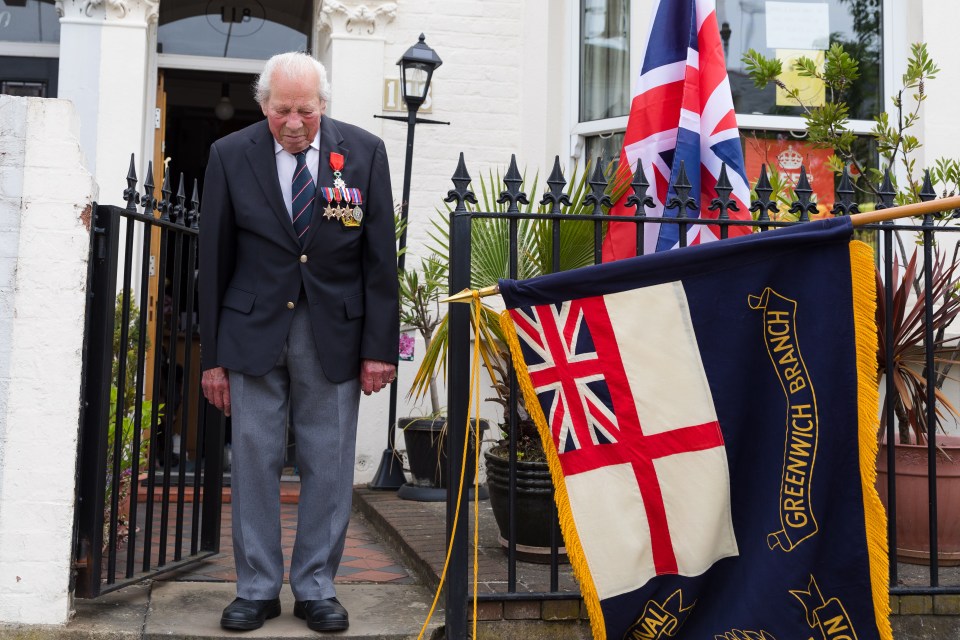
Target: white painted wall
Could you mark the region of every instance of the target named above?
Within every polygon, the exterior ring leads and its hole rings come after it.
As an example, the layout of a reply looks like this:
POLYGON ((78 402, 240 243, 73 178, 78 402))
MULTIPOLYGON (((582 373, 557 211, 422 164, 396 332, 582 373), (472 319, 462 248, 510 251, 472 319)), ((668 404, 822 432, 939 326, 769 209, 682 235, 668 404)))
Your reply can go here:
POLYGON ((925 146, 923 155, 917 165, 932 166, 936 159, 942 157, 960 159, 960 121, 957 117, 956 107, 960 102, 960 64, 957 60, 954 31, 949 27, 960 18, 960 7, 953 0, 925 0, 918 5, 917 18, 922 29, 919 39, 927 43, 929 53, 941 70, 936 79, 928 83, 925 89, 929 96, 922 113, 922 139, 925 146))
POLYGON ((78 117, 71 104, 62 100, 14 98, 0 95, 0 623, 61 624, 68 620, 71 598, 68 588, 71 567, 80 389, 89 217, 97 186, 84 167, 78 136, 78 117))
MULTIPOLYGON (((431 219, 452 185, 450 178, 456 169, 459 152, 464 151, 469 172, 476 179, 491 168, 504 172, 514 152, 519 164, 545 176, 563 140, 551 130, 560 122, 561 111, 551 107, 551 97, 556 99, 563 86, 549 79, 546 70, 550 36, 542 17, 562 8, 559 3, 537 0, 522 2, 503 0, 445 0, 442 11, 430 0, 399 1, 394 19, 380 23, 372 37, 383 37, 379 71, 364 71, 370 46, 333 34, 329 52, 320 56, 329 66, 335 89, 331 101, 331 115, 363 126, 383 137, 388 151, 395 202, 401 201, 407 130, 406 123, 369 119, 372 113, 382 114, 382 78, 399 78, 396 62, 423 32, 427 43, 444 61, 432 78, 432 112, 419 114, 432 120, 449 121, 450 125, 418 124, 415 131, 410 200, 407 268, 418 265, 428 240, 431 219), (345 97, 343 90, 371 84, 379 88, 377 93, 358 92, 345 97), (357 46, 365 47, 353 61, 337 56, 337 50, 348 51, 357 46)), ((386 391, 362 399, 357 447, 356 482, 369 482, 376 470, 386 443, 388 423, 388 397, 386 391)), ((429 402, 415 405, 405 399, 424 348, 418 336, 417 361, 399 363, 397 416, 416 416, 430 414, 429 402)), ((482 415, 498 423, 497 404, 484 402, 482 415)), ((397 448, 404 448, 401 431, 397 431, 397 448)), ((441 404, 446 405, 446 390, 441 387, 441 404)), ((383 3, 368 3, 372 9, 383 3)), ((494 394, 485 390, 484 399, 494 394)))
POLYGON ((79 110, 81 146, 102 191, 111 201, 118 200, 124 189, 130 151, 139 150, 146 132, 148 86, 147 59, 148 13, 151 8, 145 0, 133 0, 128 2, 96 4, 79 0, 64 0, 61 22, 60 60, 58 97, 72 101, 79 110))

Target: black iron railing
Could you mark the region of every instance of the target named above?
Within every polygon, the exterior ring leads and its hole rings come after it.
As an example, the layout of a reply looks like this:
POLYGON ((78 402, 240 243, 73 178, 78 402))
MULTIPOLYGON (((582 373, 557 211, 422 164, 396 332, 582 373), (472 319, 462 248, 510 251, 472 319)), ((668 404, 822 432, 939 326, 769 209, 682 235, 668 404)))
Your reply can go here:
POLYGON ((155 199, 152 162, 139 195, 132 156, 123 207, 95 204, 91 224, 84 358, 75 559, 77 596, 90 598, 210 555, 219 551, 224 424, 219 412, 209 410, 200 392, 197 375, 199 337, 195 309, 199 204, 196 181, 191 199, 186 198, 183 176, 175 197, 165 176, 160 200, 155 199), (181 432, 180 452, 174 448, 174 431, 181 432), (187 443, 189 423, 195 423, 193 442, 187 443), (153 294, 150 288, 151 278, 158 284, 153 294))
MULTIPOLYGON (((499 201, 506 211, 479 211, 471 187, 462 153, 447 200, 455 205, 450 217, 450 292, 458 292, 471 285, 471 230, 476 222, 491 219, 508 221, 508 277, 518 277, 518 228, 525 221, 539 221, 551 225, 553 270, 559 270, 561 225, 592 223, 594 263, 601 262, 604 227, 612 222, 636 225, 637 256, 643 253, 646 224, 679 224, 679 246, 685 246, 688 229, 695 225, 716 225, 719 239, 727 238, 730 228, 748 226, 753 233, 807 221, 818 209, 803 167, 788 206, 776 197, 764 167, 754 190, 756 199, 750 203, 751 219, 730 219, 730 212, 737 210, 724 166, 716 186, 717 197, 708 206, 717 212, 717 220, 691 218, 686 211, 700 209, 682 166, 665 208, 678 211, 675 218, 649 217, 645 210, 654 205, 647 193, 650 185, 641 169, 620 189, 628 192, 626 203, 636 214, 613 218, 606 214, 618 185, 608 183, 600 166, 596 166, 580 203, 571 202, 558 158, 537 212, 522 212, 517 204, 529 202, 514 161, 505 176, 499 201), (561 213, 563 204, 577 213, 561 213), (792 220, 782 219, 789 212, 792 220)), ((859 227, 859 236, 877 247, 878 265, 884 283, 886 300, 891 300, 895 261, 902 265, 903 246, 898 238, 916 235, 923 266, 914 296, 924 296, 924 362, 918 375, 943 382, 943 361, 935 359, 935 345, 943 346, 943 334, 934 334, 934 311, 943 300, 933 300, 933 268, 940 247, 951 246, 949 251, 939 251, 956 261, 959 229, 953 222, 960 214, 952 211, 903 222, 888 222, 859 227)), ((560 535, 555 526, 551 545, 549 587, 535 592, 518 589, 516 527, 518 393, 516 380, 510 367, 506 433, 510 442, 508 562, 503 591, 479 594, 480 601, 578 599, 579 592, 558 589, 560 535)), ((897 560, 895 460, 894 447, 887 448, 891 594, 960 594, 960 579, 948 586, 941 585, 937 517, 939 509, 935 472, 929 474, 929 584, 903 585, 897 560)), ((470 325, 468 305, 453 304, 449 311, 449 360, 448 413, 452 424, 462 424, 467 420, 470 325)), ((469 575, 467 562, 469 518, 459 517, 447 583, 446 638, 467 638, 469 575)), ((929 470, 937 466, 938 384, 925 385, 924 423, 929 470)), ((834 215, 849 215, 859 211, 851 178, 844 172, 835 189, 834 215)), ((885 376, 882 412, 886 421, 886 442, 894 442, 897 435, 893 376, 885 376)), ((459 478, 465 431, 453 428, 448 439, 448 477, 459 478)), ((888 172, 881 187, 871 190, 873 209, 893 207, 895 195, 888 172)), ((453 511, 456 500, 456 485, 448 487, 448 541, 453 533, 453 511)), ((920 198, 928 201, 936 197, 928 174, 920 198)), ((886 336, 886 363, 894 360, 892 336, 886 336)), ((892 331, 892 305, 887 304, 885 329, 892 331)), ((957 359, 957 341, 949 343, 957 359)), ((945 295, 960 295, 953 289, 945 295)))

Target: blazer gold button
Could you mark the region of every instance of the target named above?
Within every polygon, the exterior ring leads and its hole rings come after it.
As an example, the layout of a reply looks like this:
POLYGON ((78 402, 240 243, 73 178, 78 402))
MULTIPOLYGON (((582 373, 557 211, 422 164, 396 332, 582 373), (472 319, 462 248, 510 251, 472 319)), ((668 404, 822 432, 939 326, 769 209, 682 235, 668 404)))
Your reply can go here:
POLYGON ((305 263, 309 260, 308 259, 307 255, 301 255, 300 257, 300 261, 301 263, 305 263))
POLYGON ((292 302, 287 302, 287 308, 290 309, 294 309, 295 305, 295 303, 291 301, 292 302))

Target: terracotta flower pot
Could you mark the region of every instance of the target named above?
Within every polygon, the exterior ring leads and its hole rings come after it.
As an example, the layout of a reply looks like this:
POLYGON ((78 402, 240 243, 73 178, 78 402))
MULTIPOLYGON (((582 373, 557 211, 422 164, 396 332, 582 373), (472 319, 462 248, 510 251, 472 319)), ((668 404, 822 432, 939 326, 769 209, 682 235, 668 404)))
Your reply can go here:
MULTIPOLYGON (((930 556, 928 454, 926 445, 909 445, 897 444, 895 448, 897 557, 899 561, 912 564, 929 564, 930 556)), ((960 565, 960 437, 941 436, 937 438, 938 450, 936 458, 937 524, 937 540, 939 564, 945 566, 960 565)), ((877 464, 877 487, 881 500, 888 511, 888 482, 887 445, 881 443, 877 464)))

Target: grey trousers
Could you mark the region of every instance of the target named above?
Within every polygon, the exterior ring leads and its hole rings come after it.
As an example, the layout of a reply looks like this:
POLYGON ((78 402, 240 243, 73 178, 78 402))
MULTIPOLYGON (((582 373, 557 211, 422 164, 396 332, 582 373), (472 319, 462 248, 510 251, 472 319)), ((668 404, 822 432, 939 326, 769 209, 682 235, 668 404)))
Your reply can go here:
POLYGON ((290 584, 296 600, 327 599, 335 596, 334 579, 343 551, 351 507, 356 435, 360 391, 359 378, 338 385, 328 381, 321 369, 305 300, 299 301, 286 344, 275 367, 260 378, 229 371, 232 423, 232 465, 231 469, 232 529, 237 578, 237 596, 248 599, 272 599, 280 593, 284 572, 284 558, 282 553, 279 491, 286 444, 287 412, 292 416, 301 484, 296 537, 290 568, 290 584))

